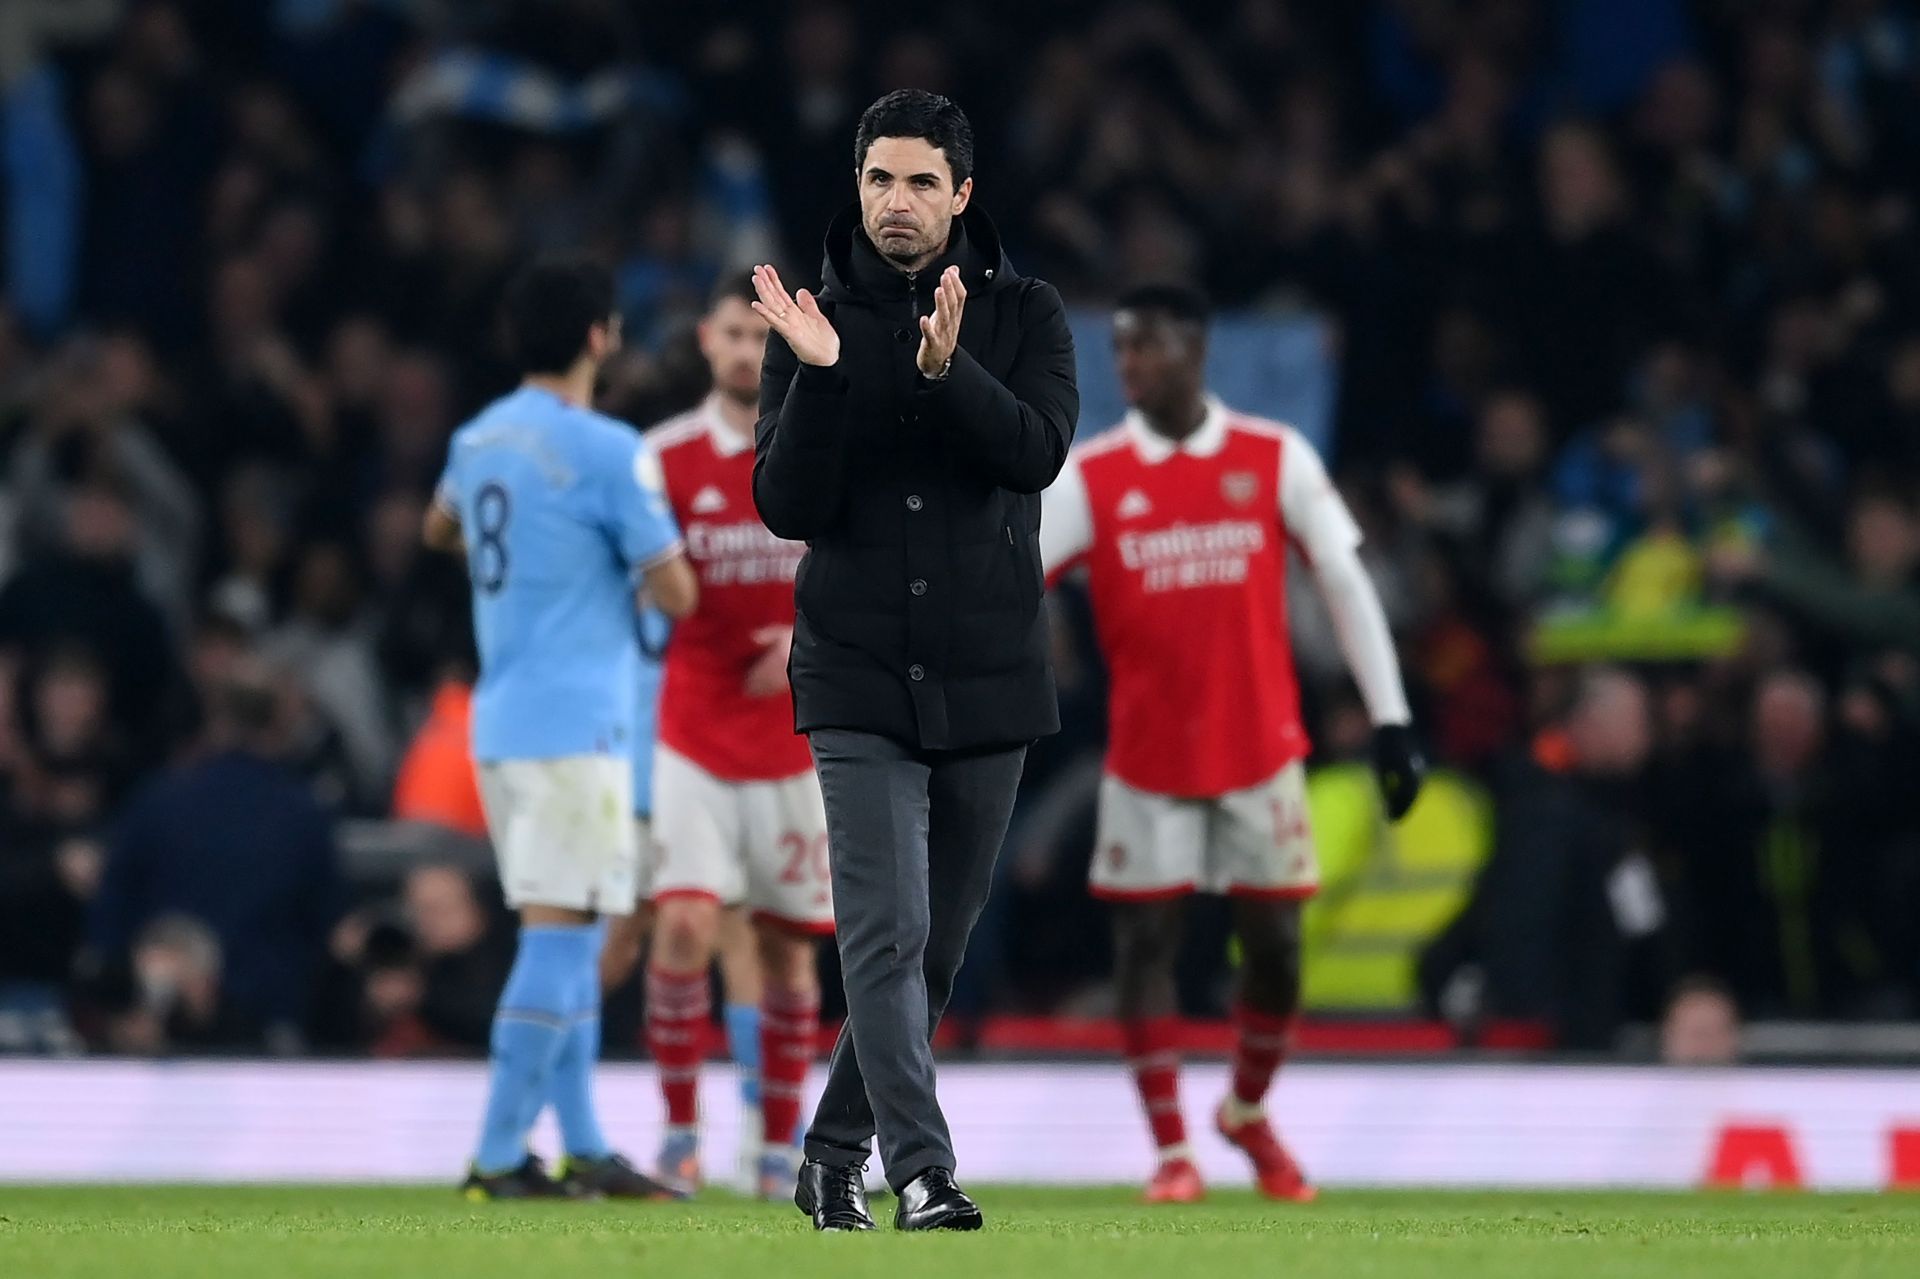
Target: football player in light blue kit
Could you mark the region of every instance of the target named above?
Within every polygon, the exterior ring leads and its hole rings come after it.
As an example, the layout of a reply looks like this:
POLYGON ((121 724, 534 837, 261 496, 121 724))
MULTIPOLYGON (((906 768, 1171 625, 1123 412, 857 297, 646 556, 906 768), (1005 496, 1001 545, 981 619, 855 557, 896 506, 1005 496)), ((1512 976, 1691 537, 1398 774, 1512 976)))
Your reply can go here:
POLYGON ((634 637, 636 595, 669 616, 684 616, 696 603, 697 585, 663 494, 658 464, 636 431, 590 409, 596 371, 619 344, 611 276, 598 265, 572 260, 536 263, 509 290, 506 316, 525 380, 458 430, 423 532, 429 547, 466 553, 481 668, 473 705, 473 743, 484 807, 506 898, 523 923, 516 957, 492 1029, 490 1093, 477 1152, 463 1190, 473 1199, 573 1196, 663 1197, 671 1193, 612 1151, 598 1125, 590 1086, 599 1046, 601 918, 628 916, 636 906, 638 863, 631 794, 639 654, 634 637), (554 1177, 526 1147, 532 1124, 550 1099, 566 1148, 554 1177))

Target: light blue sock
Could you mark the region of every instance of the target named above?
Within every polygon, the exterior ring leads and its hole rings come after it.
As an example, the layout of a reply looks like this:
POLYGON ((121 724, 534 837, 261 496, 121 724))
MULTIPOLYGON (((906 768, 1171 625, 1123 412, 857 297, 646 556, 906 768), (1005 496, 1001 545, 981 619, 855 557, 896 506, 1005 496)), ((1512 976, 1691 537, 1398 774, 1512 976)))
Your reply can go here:
POLYGON ((612 1150, 599 1124, 591 1086, 601 1047, 601 994, 597 960, 608 928, 604 920, 594 926, 591 959, 577 980, 567 1037, 554 1068, 551 1095, 566 1154, 575 1158, 602 1159, 612 1150))
POLYGON ((492 1026, 490 1091, 475 1165, 484 1174, 496 1174, 516 1168, 525 1157, 528 1133, 549 1095, 555 1063, 566 1044, 572 1008, 576 1005, 579 972, 597 963, 591 926, 523 926, 515 959, 492 1026))
POLYGON ((752 1108, 760 1104, 760 1010, 754 1005, 728 1004, 723 1012, 729 1052, 739 1071, 739 1084, 743 1103, 752 1108))

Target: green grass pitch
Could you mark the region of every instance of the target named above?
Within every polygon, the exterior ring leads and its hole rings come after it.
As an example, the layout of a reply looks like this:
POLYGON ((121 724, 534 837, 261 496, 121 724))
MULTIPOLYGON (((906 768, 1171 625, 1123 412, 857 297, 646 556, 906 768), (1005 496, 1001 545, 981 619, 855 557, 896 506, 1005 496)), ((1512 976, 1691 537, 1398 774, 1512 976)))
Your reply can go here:
POLYGON ((1920 1196, 1332 1192, 1310 1207, 1270 1205, 1244 1192, 1221 1192, 1199 1207, 1147 1209, 1130 1189, 1071 1190, 989 1187, 980 1196, 989 1226, 978 1235, 900 1236, 888 1229, 893 1200, 876 1196, 877 1235, 816 1237, 794 1209, 714 1196, 684 1205, 573 1204, 470 1205, 449 1190, 363 1187, 0 1187, 0 1275, 10 1279, 359 1279, 526 1279, 744 1276, 748 1279, 1058 1279, 1065 1275, 1161 1279, 1297 1276, 1561 1279, 1568 1276, 1737 1276, 1741 1279, 1920 1276, 1920 1196))

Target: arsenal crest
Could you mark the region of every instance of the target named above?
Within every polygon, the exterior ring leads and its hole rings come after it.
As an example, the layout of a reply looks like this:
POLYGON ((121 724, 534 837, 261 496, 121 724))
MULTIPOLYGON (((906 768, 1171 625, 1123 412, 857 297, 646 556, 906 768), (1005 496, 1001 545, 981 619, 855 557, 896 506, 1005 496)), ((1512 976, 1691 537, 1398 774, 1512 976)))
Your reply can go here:
POLYGON ((1259 491, 1259 479, 1255 473, 1246 471, 1227 472, 1221 479, 1221 494, 1230 502, 1236 505, 1245 506, 1254 501, 1259 491))

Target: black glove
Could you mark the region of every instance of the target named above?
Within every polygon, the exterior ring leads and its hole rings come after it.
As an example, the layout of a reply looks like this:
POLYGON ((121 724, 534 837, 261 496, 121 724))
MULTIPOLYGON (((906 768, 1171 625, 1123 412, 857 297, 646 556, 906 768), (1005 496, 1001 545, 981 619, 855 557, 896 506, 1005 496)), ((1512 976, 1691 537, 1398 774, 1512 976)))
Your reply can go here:
POLYGON ((1379 783, 1386 813, 1390 821, 1398 822, 1411 808, 1421 787, 1426 770, 1426 762, 1415 739, 1411 726, 1406 724, 1388 724, 1375 728, 1373 747, 1373 764, 1379 783))

